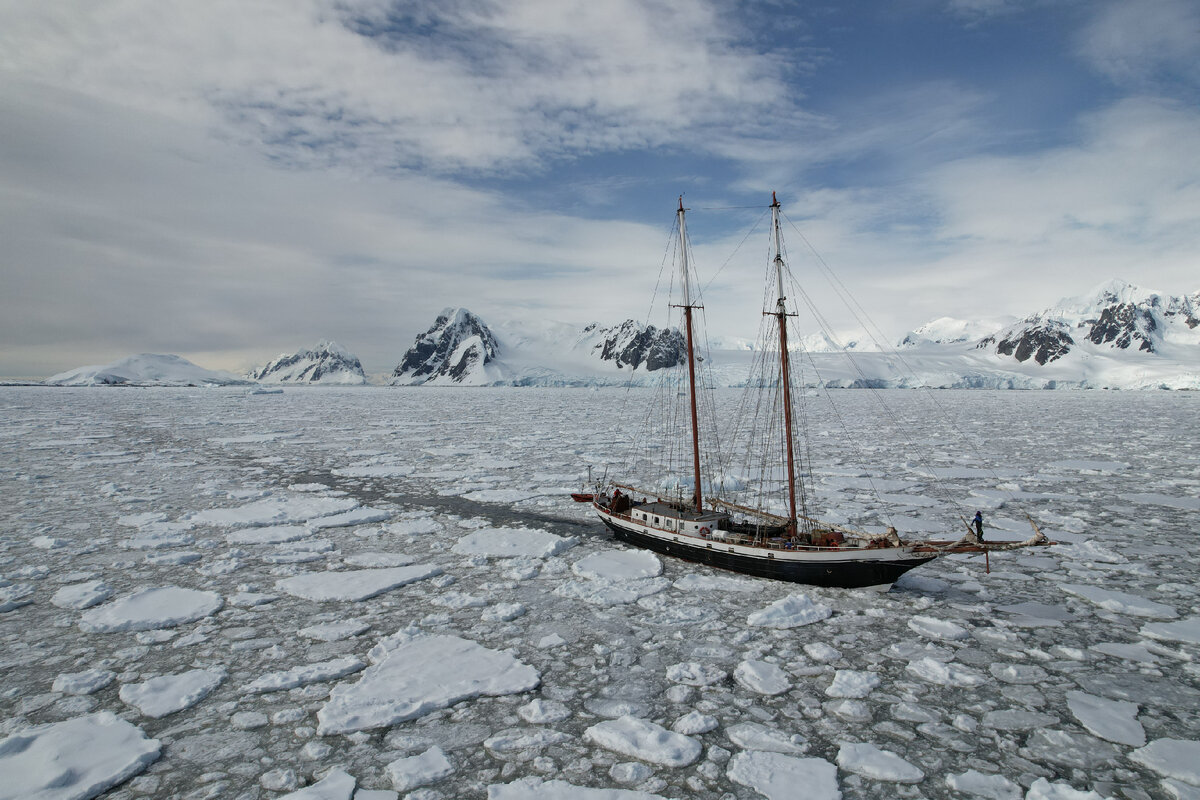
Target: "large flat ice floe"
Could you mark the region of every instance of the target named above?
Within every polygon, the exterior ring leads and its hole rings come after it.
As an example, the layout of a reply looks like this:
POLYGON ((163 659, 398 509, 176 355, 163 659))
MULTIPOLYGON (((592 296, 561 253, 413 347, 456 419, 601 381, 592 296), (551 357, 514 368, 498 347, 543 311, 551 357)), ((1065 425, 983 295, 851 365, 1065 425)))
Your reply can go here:
POLYGON ((492 784, 487 787, 487 800, 668 800, 664 796, 635 790, 607 788, 594 788, 576 785, 560 780, 547 781, 536 777, 528 777, 506 784, 492 784))
POLYGON ((387 726, 418 717, 472 697, 509 695, 532 690, 540 684, 540 672, 506 653, 484 647, 472 641, 454 636, 401 633, 384 639, 368 654, 373 663, 355 684, 338 684, 330 694, 329 700, 318 713, 318 731, 321 735, 351 732, 387 726))
POLYGON ((113 632, 142 631, 172 627, 192 622, 211 615, 220 610, 224 604, 223 597, 214 592, 189 589, 176 586, 168 586, 141 590, 85 612, 79 622, 79 627, 86 632, 113 632))
POLYGON ((0 741, 0 800, 87 800, 141 772, 159 757, 161 747, 158 740, 147 738, 141 729, 108 711, 91 715, 27 728, 0 741))
POLYGON ((808 800, 840 800, 841 794, 837 779, 837 768, 827 761, 817 758, 800 758, 773 752, 745 751, 732 756, 727 768, 727 775, 734 782, 750 788, 769 800, 795 800, 801 796, 808 800))
POLYGON ((359 505, 358 501, 350 498, 331 497, 290 493, 261 499, 242 506, 210 509, 193 513, 188 519, 193 524, 235 528, 302 523, 318 518, 349 511, 359 505))
POLYGON ((120 699, 126 703, 136 707, 147 717, 157 718, 189 708, 207 697, 226 677, 226 670, 220 667, 205 669, 195 669, 177 674, 154 677, 137 684, 126 684, 121 686, 119 692, 120 699))
POLYGON ((668 730, 650 721, 626 715, 613 720, 607 720, 587 728, 584 733, 585 739, 607 749, 625 756, 669 767, 682 767, 691 764, 700 756, 703 747, 697 739, 668 730))
POLYGON ((786 597, 772 603, 765 608, 748 615, 747 624, 761 627, 785 629, 807 625, 829 618, 833 612, 829 606, 813 602, 807 595, 799 594, 786 597))
POLYGON ((399 587, 441 574, 442 568, 430 565, 413 565, 404 567, 316 572, 283 579, 276 582, 276 588, 293 596, 315 601, 362 601, 399 587))
POLYGON ((531 557, 538 558, 548 558, 562 553, 577 543, 575 538, 561 537, 543 530, 523 528, 485 528, 462 536, 453 547, 454 552, 464 555, 478 555, 499 558, 531 557))

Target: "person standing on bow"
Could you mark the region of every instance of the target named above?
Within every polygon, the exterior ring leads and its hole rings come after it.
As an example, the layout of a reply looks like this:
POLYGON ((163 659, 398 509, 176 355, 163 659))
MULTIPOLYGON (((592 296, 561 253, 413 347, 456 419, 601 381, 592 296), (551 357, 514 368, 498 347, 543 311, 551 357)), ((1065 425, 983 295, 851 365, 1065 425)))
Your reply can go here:
POLYGON ((983 519, 981 511, 976 511, 973 521, 977 537, 981 543, 984 539, 983 534, 983 519))

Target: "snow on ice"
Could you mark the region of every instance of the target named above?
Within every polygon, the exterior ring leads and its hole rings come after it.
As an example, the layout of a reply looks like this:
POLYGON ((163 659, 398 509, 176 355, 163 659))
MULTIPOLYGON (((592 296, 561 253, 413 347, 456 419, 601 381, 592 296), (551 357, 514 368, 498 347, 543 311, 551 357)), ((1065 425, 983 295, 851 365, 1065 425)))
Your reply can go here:
POLYGON ((146 717, 157 718, 189 708, 207 697, 226 677, 226 670, 222 667, 206 669, 196 669, 177 674, 154 677, 138 684, 125 684, 120 687, 119 696, 122 701, 139 709, 146 717))
POLYGON ((540 683, 539 672, 508 654, 483 647, 474 642, 456 636, 396 634, 383 640, 371 650, 372 664, 355 684, 341 684, 334 688, 327 702, 318 713, 319 733, 344 733, 387 726, 419 717, 462 700, 482 695, 494 696, 520 693, 535 689, 540 683), (448 674, 447 665, 455 665, 448 674))
POLYGON ((224 600, 218 593, 172 586, 143 589, 104 605, 85 612, 80 619, 79 627, 86 632, 114 632, 141 631, 172 627, 192 622, 214 614, 223 606, 224 600))
POLYGON ((103 712, 27 728, 0 741, 0 800, 32 800, 36 798, 91 798, 141 772, 159 758, 161 747, 159 740, 147 738, 142 730, 110 712, 103 712))
MULTIPOLYGON (((887 592, 800 587, 723 572, 626 547, 569 497, 591 463, 611 473, 633 453, 614 429, 638 430, 638 414, 622 390, 329 388, 272 395, 268 405, 238 389, 97 389, 6 387, 0 392, 0 451, 6 500, 0 516, 0 797, 145 797, 444 799, 451 797, 716 800, 732 797, 894 798, 1036 800, 1199 798, 1200 559, 1194 546, 1197 418, 1191 393, 942 391, 938 398, 985 447, 959 448, 914 392, 883 392, 907 422, 903 435, 887 428, 866 440, 878 466, 832 440, 813 450, 817 505, 847 525, 896 525, 902 535, 956 538, 961 525, 929 475, 971 510, 978 502, 995 538, 1026 538, 1026 509, 1060 545, 1035 552, 992 554, 990 574, 979 557, 942 558, 913 571, 887 592), (932 449, 927 465, 910 456, 913 441, 932 449)), ((852 430, 879 416, 870 393, 846 391, 835 397, 852 430)), ((805 397, 813 431, 843 430, 819 394, 805 397)), ((737 402, 736 392, 717 393, 721 410, 737 402)))

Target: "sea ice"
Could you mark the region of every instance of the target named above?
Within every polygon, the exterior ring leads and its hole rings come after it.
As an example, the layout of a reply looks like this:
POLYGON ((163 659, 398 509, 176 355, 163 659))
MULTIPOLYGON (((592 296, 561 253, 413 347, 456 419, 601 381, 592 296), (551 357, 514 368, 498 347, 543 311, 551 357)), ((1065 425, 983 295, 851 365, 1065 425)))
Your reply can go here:
POLYGON ((1134 747, 1140 747, 1145 744, 1145 732, 1140 722, 1136 720, 1138 705, 1131 702, 1103 698, 1077 691, 1068 691, 1066 697, 1069 710, 1089 732, 1106 740, 1134 747))
POLYGON ((639 791, 619 789, 582 787, 559 780, 546 781, 536 777, 526 777, 508 784, 492 784, 487 787, 487 800, 668 800, 663 796, 639 791))
POLYGON ((772 603, 765 608, 747 615, 747 625, 784 629, 803 626, 829 618, 833 613, 831 607, 813 602, 806 594, 788 596, 772 603))
POLYGON ((1140 617, 1172 619, 1178 614, 1174 608, 1152 601, 1140 596, 1093 586, 1074 584, 1059 584, 1061 590, 1089 601, 1109 611, 1140 617))
POLYGON ((55 679, 52 686, 53 691, 74 695, 85 695, 93 693, 109 685, 115 678, 115 673, 109 670, 93 668, 81 672, 60 674, 55 679))
POLYGON ((302 636, 321 641, 329 642, 338 641, 363 633, 371 627, 369 623, 359 620, 349 620, 338 622, 320 623, 302 628, 297 633, 302 636))
POLYGON ((1160 738, 1128 754, 1131 760, 1141 764, 1168 778, 1172 778, 1194 786, 1200 786, 1200 741, 1160 738))
POLYGON ((276 800, 350 800, 354 794, 357 782, 355 778, 339 768, 331 770, 321 781, 278 798, 276 800))
POLYGON ((969 638, 969 631, 962 626, 950 621, 921 615, 915 615, 908 620, 907 625, 910 629, 928 638, 950 641, 960 641, 969 638))
POLYGON ((151 678, 141 683, 121 685, 118 695, 122 701, 137 708, 147 717, 158 718, 190 707, 201 701, 217 687, 226 677, 226 671, 222 666, 208 669, 194 669, 181 673, 151 678))
POLYGON ((1141 628, 1140 633, 1148 638, 1164 641, 1177 641, 1192 644, 1200 644, 1200 616, 1194 616, 1186 619, 1171 623, 1149 623, 1141 628))
POLYGON ((670 581, 662 577, 621 581, 587 580, 564 581, 555 588, 554 594, 561 597, 575 599, 599 606, 613 606, 633 603, 644 597, 663 591, 670 586, 670 581))
POLYGON ((439 781, 454 773, 454 768, 440 747, 434 746, 417 755, 399 758, 387 764, 385 771, 395 790, 399 792, 407 792, 412 789, 439 781))
POLYGON ((789 755, 800 755, 807 751, 808 746, 803 737, 797 734, 790 734, 752 722, 745 722, 729 726, 726 730, 726 734, 733 743, 747 750, 773 752, 789 755))
POLYGON ((358 501, 353 499, 288 493, 284 495, 268 497, 239 507, 229 508, 217 508, 193 513, 187 520, 193 524, 235 528, 302 523, 320 517, 348 511, 358 506, 358 501))
POLYGON ((87 609, 108 599, 114 594, 114 590, 101 580, 91 580, 62 587, 51 597, 51 604, 62 608, 77 609, 87 609))
POLYGON ((355 656, 345 656, 322 662, 300 665, 284 671, 268 673, 246 685, 243 690, 250 693, 266 693, 290 689, 312 683, 323 682, 337 679, 361 670, 366 667, 366 663, 355 656))
POLYGON ((757 660, 746 660, 741 662, 734 671, 733 675, 737 683, 750 690, 761 694, 771 696, 781 694, 789 690, 792 686, 786 674, 781 668, 768 662, 757 660))
POLYGON ((319 734, 345 733, 387 726, 418 717, 460 701, 481 695, 494 696, 520 693, 536 688, 540 682, 539 672, 506 653, 486 648, 472 641, 454 636, 401 633, 382 640, 369 654, 372 664, 355 684, 342 683, 335 687, 318 715, 319 734))
POLYGON ((413 565, 404 567, 377 569, 346 570, 308 573, 276 581, 276 588, 294 596, 319 602, 332 601, 362 601, 399 587, 441 574, 441 568, 429 565, 413 565))
POLYGON ((299 525, 278 525, 274 526, 235 530, 225 535, 226 540, 229 544, 238 545, 277 544, 298 541, 312 535, 312 530, 307 527, 299 525))
POLYGON ((462 536, 452 548, 454 552, 464 555, 478 555, 503 558, 526 557, 547 558, 560 554, 577 543, 577 539, 560 537, 543 530, 522 528, 486 528, 462 536))
POLYGON ((358 507, 350 510, 316 518, 308 521, 307 526, 314 530, 361 525, 386 521, 392 517, 394 513, 390 510, 366 507, 358 507))
POLYGON ((585 556, 572 565, 573 572, 581 577, 602 580, 610 580, 617 581, 656 577, 662 573, 662 563, 654 554, 644 550, 609 550, 585 556))
POLYGON ((481 617, 482 621, 487 622, 507 622, 518 618, 524 615, 527 610, 523 604, 517 603, 497 603, 487 608, 482 612, 481 617))
POLYGON ((987 800, 1023 800, 1024 793, 1020 785, 998 774, 986 774, 970 769, 963 773, 947 775, 945 781, 947 786, 958 793, 987 800))
POLYGON ((673 588, 683 591, 741 592, 745 593, 758 591, 760 587, 754 581, 718 575, 705 575, 693 573, 689 573, 676 580, 673 588))
POLYGON ((159 757, 161 747, 159 740, 147 738, 141 729, 105 710, 92 715, 21 729, 0 742, 0 800, 82 800, 95 797, 110 788, 141 772, 159 757))
POLYGON ((703 714, 698 711, 694 710, 679 718, 672 726, 672 730, 683 735, 692 736, 703 734, 715 730, 720 724, 715 717, 703 714))
POLYGON ((944 686, 959 687, 976 686, 986 682, 984 676, 972 669, 955 664, 941 662, 931 657, 926 657, 909 663, 906 668, 908 672, 928 682, 944 686))
POLYGON ((386 568, 408 566, 417 560, 414 556, 398 553, 376 552, 354 554, 346 557, 342 560, 350 566, 370 568, 386 568))
POLYGON ((143 589, 104 605, 85 612, 80 619, 79 627, 86 632, 108 632, 139 631, 178 626, 207 617, 221 609, 223 605, 223 598, 217 593, 171 586, 143 589))
POLYGON ((924 779, 924 772, 896 754, 867 743, 857 743, 843 742, 840 747, 837 757, 837 765, 844 770, 855 773, 874 780, 902 783, 918 783, 924 779))
POLYGON ((1070 785, 1062 782, 1050 783, 1046 778, 1037 778, 1031 785, 1025 796, 1025 800, 1107 800, 1103 796, 1094 791, 1086 790, 1077 790, 1070 785))
POLYGON ((570 710, 561 702, 549 699, 537 698, 518 708, 518 713, 522 719, 531 724, 549 724, 564 720, 571 716, 570 710))
POLYGON ((774 752, 746 751, 733 756, 727 768, 727 776, 735 782, 752 789, 770 800, 795 800, 801 793, 805 800, 840 800, 841 794, 838 783, 836 767, 827 761, 817 758, 799 758, 774 752))
POLYGON ((825 691, 826 695, 832 697, 858 699, 864 698, 882 683, 878 674, 871 672, 848 670, 837 670, 832 683, 825 691))
POLYGON ((702 749, 701 743, 690 737, 670 731, 650 721, 626 715, 613 720, 606 720, 584 730, 584 738, 588 741, 622 755, 669 767, 682 767, 692 763, 699 757, 702 749))
POLYGON ((526 728, 509 728, 497 732, 483 741, 484 747, 495 754, 507 755, 537 751, 549 746, 569 741, 572 737, 566 733, 547 728, 530 729, 526 728))
POLYGON ((729 673, 717 666, 700 662, 684 662, 667 667, 666 676, 670 682, 692 686, 707 686, 722 682, 727 679, 729 673))

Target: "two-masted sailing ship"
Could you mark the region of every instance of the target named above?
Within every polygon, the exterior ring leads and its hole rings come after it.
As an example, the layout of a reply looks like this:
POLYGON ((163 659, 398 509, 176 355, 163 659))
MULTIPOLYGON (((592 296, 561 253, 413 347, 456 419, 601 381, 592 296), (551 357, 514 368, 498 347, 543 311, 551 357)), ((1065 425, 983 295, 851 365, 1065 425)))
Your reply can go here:
POLYGON ((709 455, 701 441, 702 387, 697 380, 698 357, 695 312, 699 310, 689 273, 691 261, 682 196, 677 211, 678 257, 684 337, 686 341, 686 415, 690 432, 691 484, 675 483, 675 491, 645 490, 614 479, 593 487, 595 491, 574 495, 576 501, 591 502, 597 516, 624 542, 663 554, 755 576, 814 585, 848 588, 889 585, 905 572, 942 555, 1006 550, 1050 543, 1034 523, 1034 535, 1026 541, 983 542, 970 526, 958 541, 904 540, 892 526, 878 534, 820 521, 807 513, 805 480, 797 466, 798 441, 794 416, 793 349, 788 340, 788 299, 785 289, 786 267, 781 233, 780 205, 773 192, 771 210, 772 259, 769 278, 774 288, 774 305, 764 311, 765 331, 770 340, 759 347, 777 360, 767 380, 747 381, 752 390, 773 391, 775 399, 766 405, 776 414, 776 434, 751 441, 751 449, 775 450, 781 464, 767 471, 779 488, 773 501, 754 506, 728 501, 702 480, 701 463, 709 455))

